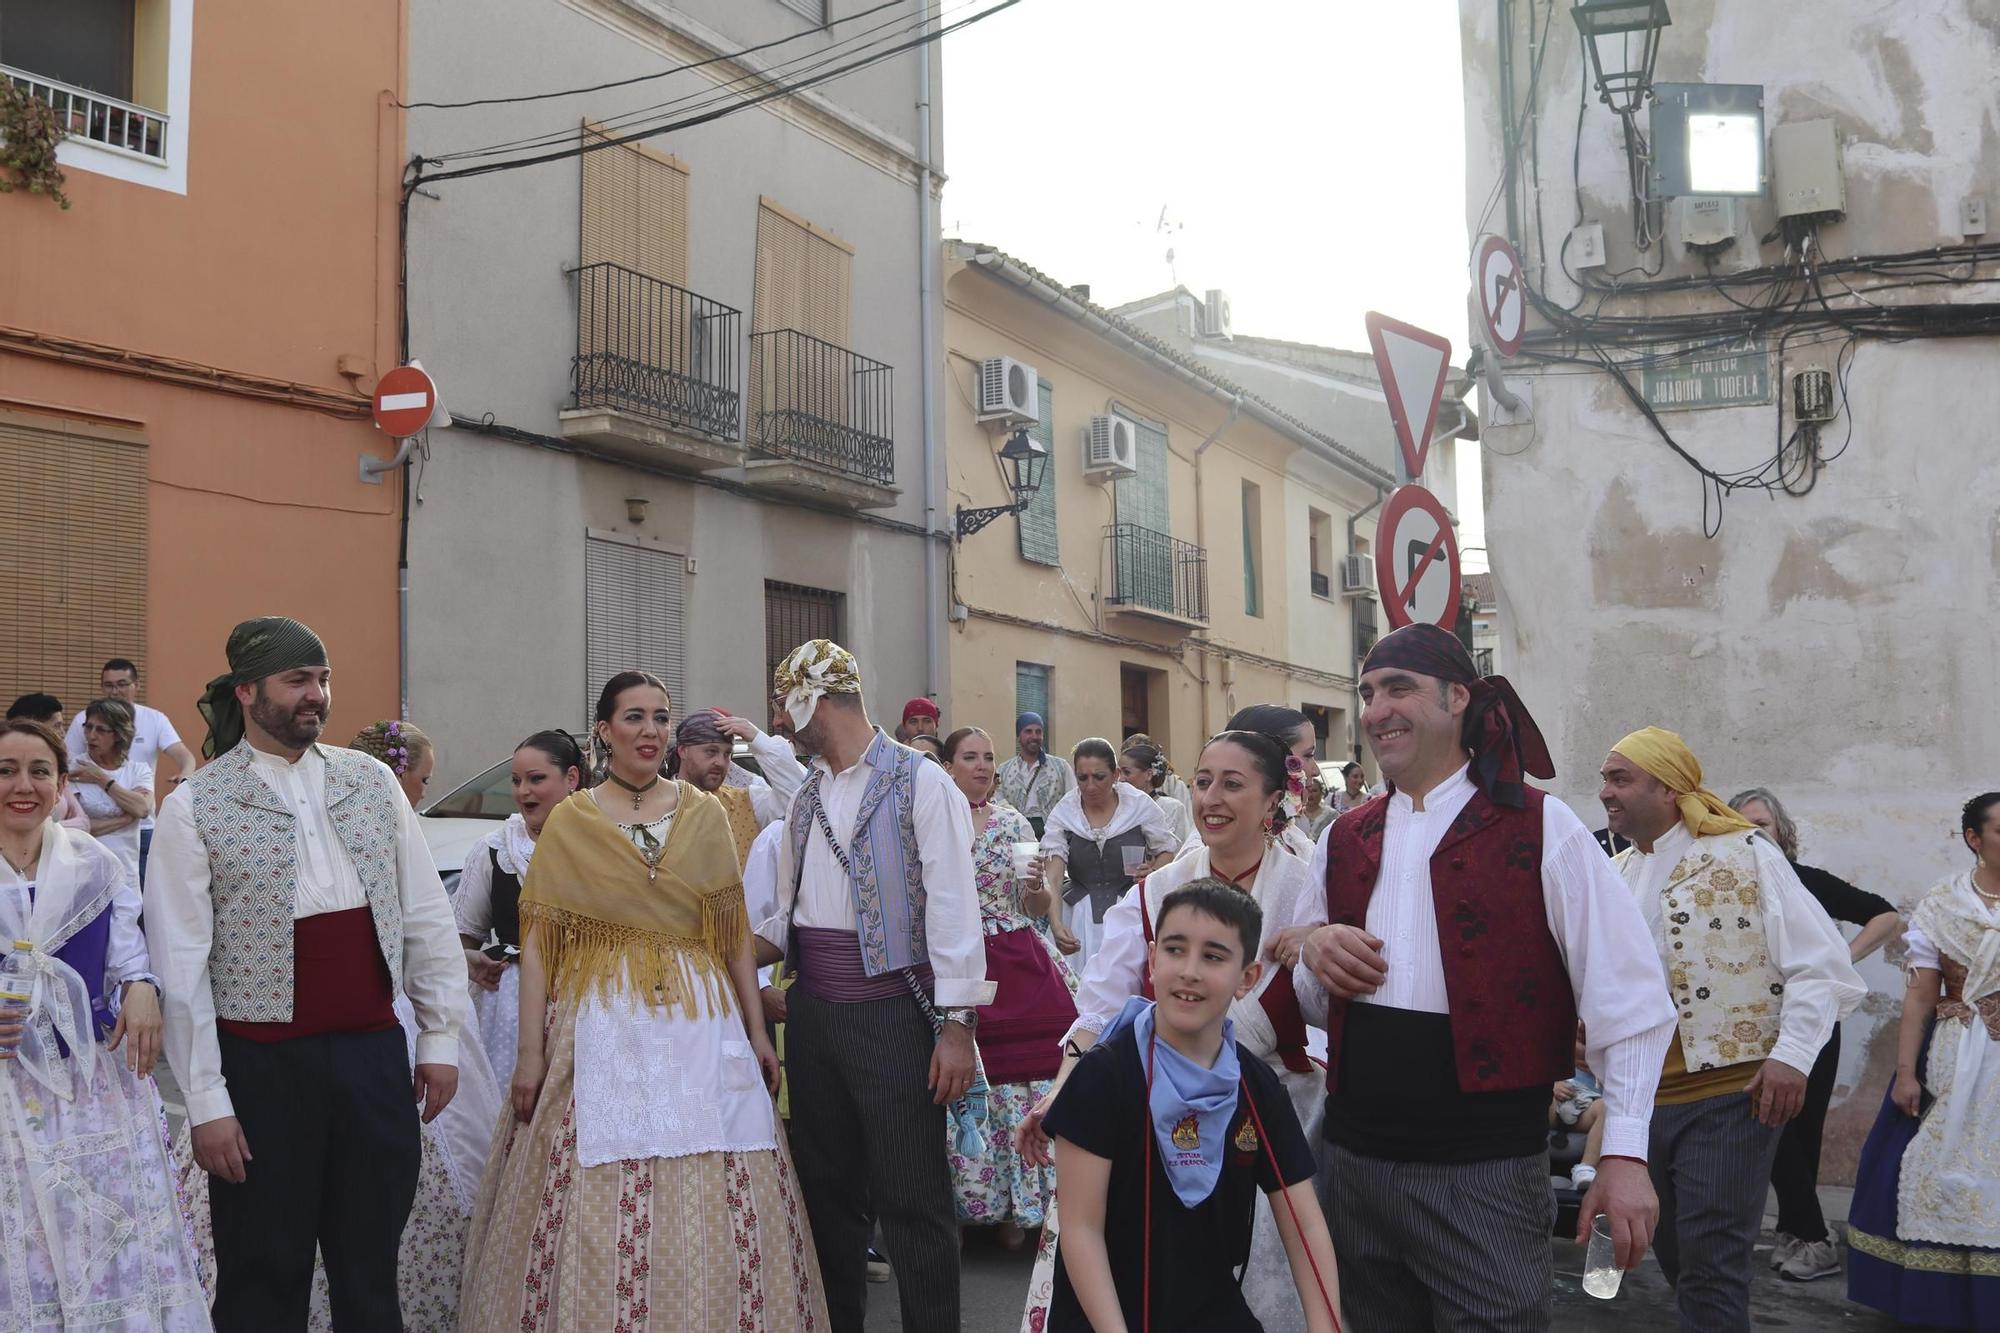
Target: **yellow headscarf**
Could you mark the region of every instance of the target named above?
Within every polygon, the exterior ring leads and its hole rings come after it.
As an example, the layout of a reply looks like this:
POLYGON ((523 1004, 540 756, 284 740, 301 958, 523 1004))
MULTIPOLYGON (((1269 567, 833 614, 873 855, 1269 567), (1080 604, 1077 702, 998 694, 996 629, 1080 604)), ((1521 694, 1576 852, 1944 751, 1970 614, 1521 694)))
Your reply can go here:
POLYGON ((1708 836, 1755 829, 1755 825, 1735 812, 1714 792, 1702 785, 1703 772, 1699 761, 1677 733, 1650 726, 1627 735, 1612 749, 1666 785, 1677 797, 1682 821, 1695 836, 1708 836))

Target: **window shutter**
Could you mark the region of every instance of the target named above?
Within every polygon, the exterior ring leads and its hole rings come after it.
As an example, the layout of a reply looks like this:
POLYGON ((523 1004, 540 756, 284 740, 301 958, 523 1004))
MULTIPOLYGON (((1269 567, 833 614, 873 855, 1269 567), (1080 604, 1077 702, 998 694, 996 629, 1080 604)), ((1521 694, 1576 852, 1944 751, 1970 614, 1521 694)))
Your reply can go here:
POLYGON ((1038 422, 1030 430, 1030 436, 1048 450, 1048 462, 1041 484, 1017 518, 1019 551, 1024 560, 1047 565, 1060 565, 1056 500, 1056 481, 1058 470, 1054 442, 1052 387, 1045 379, 1039 383, 1038 422))
MULTIPOLYGON (((1167 434, 1163 427, 1120 412, 1135 426, 1137 475, 1114 482, 1115 521, 1166 536, 1171 535, 1167 434)), ((1161 609, 1172 609, 1175 571, 1170 545, 1164 540, 1139 538, 1127 542, 1116 565, 1116 592, 1119 599, 1161 609)))
POLYGON ((1016 661, 1016 715, 1033 711, 1045 720, 1045 737, 1054 735, 1050 713, 1050 669, 1047 665, 1016 661))
MULTIPOLYGON (((678 286, 687 286, 688 226, 687 168, 675 159, 634 143, 590 151, 582 155, 581 263, 609 262, 678 286)), ((602 142, 611 137, 599 125, 584 123, 585 142, 602 142)))
POLYGON ((852 247, 767 199, 760 202, 757 236, 757 259, 753 305, 753 332, 792 329, 843 347, 849 346, 852 247))
POLYGON ((592 716, 601 686, 618 672, 635 669, 654 673, 666 683, 677 713, 681 710, 685 668, 685 556, 662 548, 591 536, 586 540, 586 721, 592 716))
POLYGON ((0 613, 9 632, 0 636, 0 691, 9 700, 28 692, 53 692, 72 712, 99 695, 100 663, 115 655, 145 662, 148 543, 148 447, 137 430, 21 414, 0 413, 0 613))

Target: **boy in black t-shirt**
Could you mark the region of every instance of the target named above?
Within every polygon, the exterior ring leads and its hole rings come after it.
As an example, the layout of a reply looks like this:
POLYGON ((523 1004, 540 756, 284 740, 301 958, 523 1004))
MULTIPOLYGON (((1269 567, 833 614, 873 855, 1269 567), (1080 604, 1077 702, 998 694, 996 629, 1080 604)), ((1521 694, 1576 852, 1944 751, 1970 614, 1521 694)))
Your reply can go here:
POLYGON ((1314 1161, 1284 1089, 1267 1065, 1234 1043, 1227 1010, 1257 984, 1262 914, 1254 898, 1212 876, 1174 890, 1162 903, 1152 948, 1151 977, 1158 1003, 1135 998, 1077 1065, 1046 1117, 1046 1130, 1055 1141, 1061 1221, 1055 1285, 1046 1328, 1051 1333, 1070 1331, 1252 1333, 1262 1329, 1239 1289, 1251 1242, 1255 1193, 1261 1189, 1270 1199, 1311 1333, 1333 1333, 1338 1295, 1333 1250, 1313 1187, 1314 1161))

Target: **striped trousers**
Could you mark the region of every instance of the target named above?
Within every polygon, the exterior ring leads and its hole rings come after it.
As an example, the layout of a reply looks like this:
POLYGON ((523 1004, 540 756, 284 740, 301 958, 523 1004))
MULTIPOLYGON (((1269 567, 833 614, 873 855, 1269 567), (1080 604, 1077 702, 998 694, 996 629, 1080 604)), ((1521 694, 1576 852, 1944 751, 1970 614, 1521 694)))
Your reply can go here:
POLYGON ((1736 1093, 1685 1104, 1656 1106, 1651 1119, 1648 1165, 1661 1212, 1652 1250, 1675 1291, 1682 1333, 1750 1333, 1749 1291, 1754 1275, 1753 1250, 1759 1231, 1773 1162, 1782 1130, 1761 1125, 1752 1115, 1748 1094, 1736 1093))
POLYGON ((786 1061, 790 1103, 790 1140, 818 1256, 833 1333, 864 1333, 866 1317, 865 1257, 878 1219, 897 1283, 903 1329, 911 1333, 957 1333, 960 1326, 959 1240, 946 1146, 945 1114, 926 1085, 935 1037, 914 998, 907 994, 869 1001, 838 1003, 816 998, 800 984, 788 992, 786 1061))
POLYGON ((1545 1153, 1464 1164, 1408 1163, 1365 1157, 1326 1143, 1317 1185, 1336 1253, 1342 1297, 1352 1333, 1547 1333, 1552 1315, 1552 1255, 1550 1239, 1555 1209, 1545 1153))

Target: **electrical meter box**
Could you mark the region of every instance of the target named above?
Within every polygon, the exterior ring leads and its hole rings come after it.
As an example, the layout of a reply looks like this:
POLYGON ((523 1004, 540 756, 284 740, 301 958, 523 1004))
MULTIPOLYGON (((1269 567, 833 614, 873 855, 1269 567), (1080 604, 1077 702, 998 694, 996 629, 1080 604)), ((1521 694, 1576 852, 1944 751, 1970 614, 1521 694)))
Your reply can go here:
POLYGON ((1787 217, 1845 212, 1845 196, 1840 147, 1835 123, 1832 118, 1778 125, 1771 129, 1771 152, 1778 217, 1787 217))
POLYGON ((1680 199, 1679 228, 1681 241, 1684 246, 1700 250, 1720 249, 1733 244, 1736 234, 1734 199, 1727 197, 1690 196, 1680 199))

